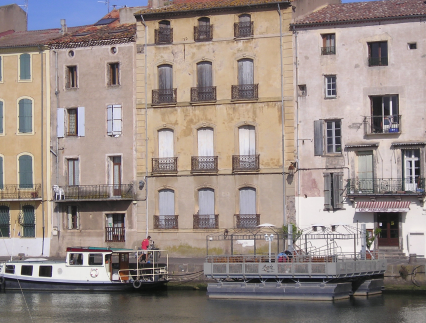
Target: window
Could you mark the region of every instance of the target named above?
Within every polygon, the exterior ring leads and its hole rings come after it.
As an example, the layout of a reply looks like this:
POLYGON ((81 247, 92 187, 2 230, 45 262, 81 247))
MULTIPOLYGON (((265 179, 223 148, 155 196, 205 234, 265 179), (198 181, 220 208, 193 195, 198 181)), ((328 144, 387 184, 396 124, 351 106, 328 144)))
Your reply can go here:
POLYGON ((119 70, 119 63, 110 63, 109 66, 108 74, 109 76, 108 85, 112 86, 114 85, 118 85, 120 84, 119 77, 120 77, 119 70))
POLYGON ((67 226, 68 230, 78 230, 80 227, 80 220, 77 206, 68 206, 67 209, 67 220, 68 225, 67 226))
POLYGON ((33 160, 31 156, 29 155, 22 155, 18 158, 19 170, 19 188, 22 189, 28 189, 33 187, 33 160))
POLYGON ((325 153, 329 154, 333 154, 342 153, 342 145, 341 140, 342 136, 341 131, 341 120, 314 120, 314 156, 321 156, 325 153), (326 142, 326 150, 324 150, 324 138, 326 142), (324 136, 324 124, 325 123, 326 132, 324 136))
POLYGON ((197 41, 207 41, 212 40, 213 29, 211 25, 210 24, 210 19, 206 17, 205 17, 198 19, 198 26, 194 26, 194 40, 197 41))
POLYGON ((74 186, 79 185, 79 160, 77 159, 69 159, 67 160, 68 168, 68 185, 70 186, 74 186))
POLYGON ((125 240, 125 224, 124 220, 125 218, 124 214, 107 214, 106 217, 106 242, 124 242, 125 240))
POLYGON ((10 234, 10 218, 9 207, 4 206, 0 206, 0 238, 9 238, 10 234))
POLYGON ((257 84, 254 84, 254 65, 252 59, 242 59, 238 61, 238 86, 233 86, 232 91, 232 99, 256 99, 258 95, 256 90, 258 89, 257 84))
POLYGON ((32 100, 28 99, 21 99, 19 102, 19 117, 18 115, 19 123, 19 127, 18 129, 19 133, 31 133, 32 131, 32 115, 33 111, 32 104, 32 100))
POLYGON ((77 88, 78 84, 77 83, 77 66, 67 66, 66 69, 66 88, 77 88))
POLYGON ((170 229, 176 228, 178 227, 177 223, 177 219, 175 215, 175 200, 174 191, 170 189, 164 189, 159 191, 159 214, 157 228, 170 229))
POLYGON ((2 58, 0 55, 0 81, 1 83, 3 79, 2 76, 2 58))
POLYGON ((213 171, 217 171, 217 157, 214 156, 214 132, 212 128, 205 127, 197 130, 198 148, 198 154, 196 157, 192 157, 192 161, 191 170, 195 172, 200 172, 207 171, 205 172, 213 171))
POLYGON ((388 48, 386 40, 381 42, 374 42, 368 43, 369 59, 369 66, 387 66, 388 64, 388 48))
POLYGON ((107 132, 108 136, 114 136, 116 137, 121 135, 122 133, 122 106, 120 105, 108 105, 107 110, 107 132))
POLYGON ((4 189, 4 177, 3 160, 3 156, 0 155, 0 190, 4 189))
POLYGON ((29 54, 21 54, 19 59, 20 61, 20 80, 31 80, 31 55, 29 54))
POLYGON ((210 101, 216 101, 216 87, 213 87, 212 74, 212 63, 210 62, 205 61, 197 63, 197 87, 191 89, 191 102, 210 101))
POLYGON ((233 171, 244 171, 259 170, 259 157, 256 153, 256 138, 255 127, 249 125, 247 126, 243 126, 238 128, 239 144, 239 155, 233 156, 233 171))
POLYGON ((102 254, 97 253, 95 254, 89 254, 89 266, 98 266, 103 265, 103 258, 102 254))
POLYGON ((165 64, 158 66, 158 91, 153 90, 153 104, 174 103, 176 102, 176 96, 175 92, 173 88, 173 69, 172 65, 165 64))
POLYGON ((336 53, 335 40, 335 34, 323 34, 322 37, 322 43, 321 54, 324 55, 333 55, 336 53))
POLYGON ((79 253, 70 253, 69 256, 69 265, 83 265, 83 254, 79 253))
POLYGON ((325 97, 328 98, 335 98, 337 94, 336 85, 336 76, 334 75, 326 75, 325 78, 325 97))
POLYGON ((198 190, 198 195, 199 209, 197 214, 198 216, 198 228, 216 228, 215 219, 215 205, 214 190, 209 188, 203 188, 198 190))
POLYGON ((42 277, 52 277, 52 266, 40 265, 39 270, 39 276, 42 277))
POLYGON ((3 114, 4 116, 3 107, 3 101, 0 100, 0 135, 4 133, 4 118, 3 114))
POLYGON ((122 171, 122 163, 121 156, 111 156, 109 160, 109 183, 112 184, 112 195, 115 196, 121 196, 122 171))
MULTIPOLYGON (((412 50, 417 49, 417 43, 408 43, 408 49, 412 50)), ((0 74, 0 82, 1 80, 1 72, 0 74)))
POLYGON ((22 206, 22 210, 20 216, 20 223, 22 227, 22 237, 35 237, 35 211, 34 207, 30 205, 22 206))
POLYGON ((305 84, 300 84, 302 85, 298 85, 298 96, 301 97, 306 97, 307 95, 307 88, 305 84))
POLYGON ((77 136, 78 123, 77 114, 78 113, 76 108, 72 108, 74 109, 68 109, 68 131, 67 135, 70 136, 77 136))
POLYGON ((5 273, 11 274, 15 274, 15 265, 6 265, 5 273))
POLYGON ((21 268, 21 275, 30 276, 32 276, 33 270, 33 266, 31 265, 22 265, 21 268))
POLYGON ((327 149, 327 153, 342 153, 341 146, 341 122, 340 120, 338 121, 326 121, 326 128, 327 126, 326 133, 327 149))
POLYGON ((260 224, 259 219, 256 213, 256 189, 251 187, 244 187, 239 190, 239 214, 237 218, 237 225, 236 223, 237 228, 253 228, 260 224))
POLYGON ((71 137, 74 136, 78 136, 80 137, 85 136, 85 107, 79 107, 77 108, 71 108, 67 109, 61 108, 57 109, 57 138, 64 137, 65 131, 65 122, 67 126, 67 130, 66 134, 71 137))
POLYGON ((153 172, 177 172, 177 157, 174 157, 174 135, 173 130, 169 129, 160 129, 158 132, 158 158, 153 158, 153 172))
POLYGON ((385 96, 370 96, 371 108, 371 114, 372 112, 371 120, 371 133, 399 133, 399 123, 400 118, 399 111, 398 95, 387 95, 385 96))
POLYGON ((159 22, 159 29, 155 29, 155 43, 158 44, 171 44, 173 41, 173 30, 170 25, 170 21, 164 20, 159 22))
POLYGON ((420 149, 406 149, 402 150, 403 154, 403 162, 404 166, 403 170, 404 184, 404 191, 408 191, 415 192, 419 189, 424 189, 421 182, 420 177, 420 149))
POLYGON ((343 173, 324 173, 324 210, 328 210, 331 211, 343 208, 343 173))
POLYGON ((237 38, 249 37, 253 35, 253 23, 251 20, 251 16, 248 14, 243 14, 238 17, 239 22, 234 24, 234 37, 237 38))

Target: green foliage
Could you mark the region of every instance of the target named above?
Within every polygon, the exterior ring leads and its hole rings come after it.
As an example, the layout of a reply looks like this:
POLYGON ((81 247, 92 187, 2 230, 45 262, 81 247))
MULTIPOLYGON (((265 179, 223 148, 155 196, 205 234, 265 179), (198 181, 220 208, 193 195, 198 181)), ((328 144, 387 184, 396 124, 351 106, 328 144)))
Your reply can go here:
POLYGON ((380 228, 376 228, 373 233, 372 236, 366 235, 366 240, 367 248, 370 249, 371 245, 372 245, 376 238, 382 231, 380 228))
MULTIPOLYGON (((293 223, 291 223, 292 227, 293 239, 293 243, 294 243, 302 236, 303 232, 303 230, 299 228, 293 223)), ((282 229, 284 234, 288 234, 288 227, 286 224, 282 229)))

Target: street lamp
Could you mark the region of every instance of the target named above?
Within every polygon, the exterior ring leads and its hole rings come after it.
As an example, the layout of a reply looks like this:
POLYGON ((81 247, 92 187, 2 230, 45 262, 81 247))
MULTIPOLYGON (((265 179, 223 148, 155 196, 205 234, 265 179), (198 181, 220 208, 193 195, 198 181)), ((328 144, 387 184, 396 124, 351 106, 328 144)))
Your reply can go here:
POLYGON ((269 263, 271 263, 271 244, 273 240, 274 236, 273 234, 265 234, 264 236, 266 241, 270 242, 269 243, 269 263))

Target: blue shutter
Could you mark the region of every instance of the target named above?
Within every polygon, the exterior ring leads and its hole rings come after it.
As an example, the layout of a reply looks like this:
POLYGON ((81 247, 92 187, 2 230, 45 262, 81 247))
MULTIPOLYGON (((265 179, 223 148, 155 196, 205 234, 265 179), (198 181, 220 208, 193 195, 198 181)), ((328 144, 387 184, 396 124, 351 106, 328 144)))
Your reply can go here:
POLYGON ((28 99, 21 99, 19 102, 19 132, 24 133, 28 133, 32 132, 32 101, 28 99))
POLYGON ((10 237, 10 221, 9 208, 5 206, 0 206, 0 238, 6 238, 10 237))
POLYGON ((77 132, 78 136, 85 136, 85 108, 83 107, 78 107, 77 118, 78 116, 78 122, 77 120, 78 127, 77 132))
POLYGON ((31 58, 30 54, 21 54, 20 57, 20 80, 30 80, 31 78, 31 66, 30 62, 31 58))
POLYGON ((26 237, 35 237, 35 216, 34 207, 28 205, 23 207, 23 225, 22 223, 23 229, 23 236, 26 237))
MULTIPOLYGON (((4 133, 3 132, 3 103, 4 102, 0 101, 0 134, 4 133)), ((1 75, 1 69, 0 71, 0 77, 1 75)), ((0 67, 1 65, 1 60, 0 62, 0 67)))
POLYGON ((33 175, 32 164, 32 157, 28 155, 23 155, 19 157, 19 178, 20 182, 19 184, 19 188, 31 188, 33 187, 33 183, 32 179, 33 175))
POLYGON ((3 187, 4 183, 3 174, 4 174, 3 167, 3 157, 0 156, 0 189, 1 189, 5 188, 3 187))

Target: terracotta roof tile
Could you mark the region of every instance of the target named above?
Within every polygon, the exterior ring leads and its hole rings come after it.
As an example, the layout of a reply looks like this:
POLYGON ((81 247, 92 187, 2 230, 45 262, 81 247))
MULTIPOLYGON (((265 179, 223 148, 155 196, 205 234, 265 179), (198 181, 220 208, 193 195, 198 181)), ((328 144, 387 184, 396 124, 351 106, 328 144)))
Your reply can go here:
POLYGON ((412 17, 426 15, 426 4, 424 0, 387 0, 385 1, 359 2, 355 3, 335 4, 327 6, 296 21, 293 25, 300 26, 314 24, 323 24, 345 22, 350 22, 366 20, 370 20, 388 18, 398 18, 412 16, 412 17))

